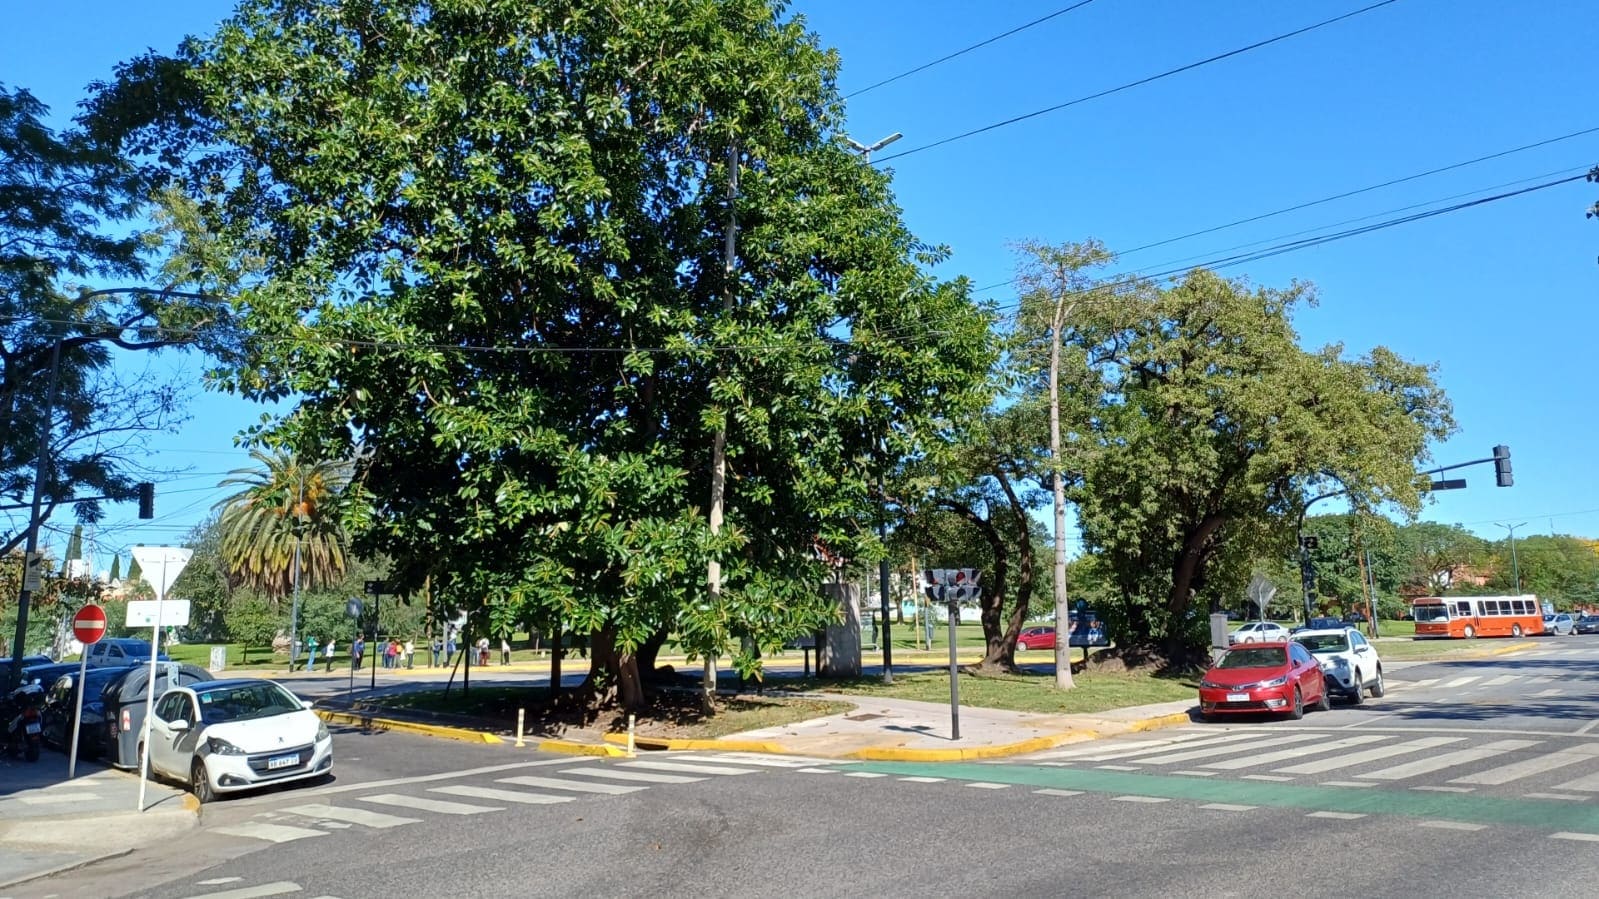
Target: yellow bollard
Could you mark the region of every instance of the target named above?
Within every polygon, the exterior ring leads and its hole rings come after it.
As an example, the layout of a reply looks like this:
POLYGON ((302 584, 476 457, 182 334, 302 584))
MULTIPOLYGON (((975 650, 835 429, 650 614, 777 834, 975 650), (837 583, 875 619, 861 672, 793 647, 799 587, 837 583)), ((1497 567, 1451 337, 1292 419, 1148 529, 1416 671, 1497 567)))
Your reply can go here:
POLYGON ((525 709, 519 707, 518 712, 517 735, 516 741, 514 745, 519 748, 524 747, 524 731, 525 709))

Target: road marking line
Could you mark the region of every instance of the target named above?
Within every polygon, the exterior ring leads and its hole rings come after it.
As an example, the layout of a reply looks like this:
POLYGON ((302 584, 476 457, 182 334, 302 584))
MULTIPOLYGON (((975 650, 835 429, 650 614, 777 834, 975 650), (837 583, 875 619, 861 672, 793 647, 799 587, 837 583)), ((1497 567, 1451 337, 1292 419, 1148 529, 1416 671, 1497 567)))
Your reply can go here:
POLYGON ((554 778, 531 776, 517 776, 500 779, 496 782, 564 790, 576 792, 616 795, 631 793, 647 789, 641 786, 632 786, 581 781, 571 781, 554 778))
POLYGON ((1116 765, 1099 765, 1095 767, 1102 770, 1121 771, 1134 771, 1139 770, 1136 766, 1116 765))
POLYGON ((1488 825, 1451 821, 1420 821, 1418 826, 1431 828, 1474 832, 1486 829, 1488 825))
POLYGON ((1579 802, 1586 801, 1589 797, 1578 795, 1562 794, 1543 792, 1534 792, 1523 795, 1528 798, 1571 801, 1575 801, 1579 802))
POLYGON ((1322 733, 1301 733, 1261 740, 1249 745, 1233 745, 1217 746, 1183 751, 1134 760, 1137 764, 1148 765, 1159 765, 1190 761, 1196 759, 1224 755, 1244 751, 1250 751, 1273 746, 1317 740, 1324 740, 1327 735, 1322 733))
POLYGON ((310 804, 281 809, 285 812, 306 817, 341 821, 381 829, 416 823, 421 819, 409 818, 356 808, 341 807, 325 804, 310 804))
POLYGON ((886 777, 886 774, 873 772, 853 771, 845 774, 846 777, 866 778, 877 778, 886 777))
POLYGON ((919 783, 939 783, 945 781, 945 778, 936 777, 914 776, 897 778, 901 781, 919 783))
POLYGON ((1565 691, 1559 688, 1553 688, 1530 694, 1535 698, 1544 698, 1556 696, 1563 694, 1565 691))
POLYGON ((1226 803, 1208 803, 1200 806, 1200 808, 1206 809, 1228 811, 1247 811, 1256 809, 1258 806, 1226 803))
MULTIPOLYGON (((661 774, 652 774, 593 767, 565 768, 556 773, 564 775, 577 775, 618 780, 662 784, 682 784, 700 782, 705 778, 679 775, 661 774)), ((802 771, 833 773, 834 769, 798 769, 802 771)))
POLYGON ((1558 832, 1550 835, 1550 839, 1556 839, 1595 842, 1599 842, 1599 834, 1567 832, 1558 832))
POLYGON ((1273 770, 1277 773, 1296 775, 1305 774, 1317 774, 1432 748, 1462 741, 1460 737, 1429 737, 1347 754, 1328 759, 1308 762, 1273 770))
POLYGON ((1578 729, 1575 733, 1580 735, 1589 733, 1597 726, 1599 726, 1599 717, 1594 720, 1578 729))
POLYGON ((1461 783, 1499 785, 1524 777, 1556 769, 1581 762, 1594 760, 1599 754, 1599 747, 1575 747, 1501 766, 1450 780, 1449 783, 1461 783))
POLYGON ((221 877, 198 881, 196 885, 205 886, 220 885, 242 881, 243 877, 233 876, 221 877))
POLYGON ((472 815, 503 810, 503 807, 490 807, 428 799, 421 797, 413 797, 396 794, 383 794, 379 795, 359 797, 360 801, 454 815, 472 815))
POLYGON ((1339 820, 1353 820, 1366 817, 1366 815, 1361 813, 1355 813, 1331 811, 1316 811, 1308 814, 1307 817, 1332 819, 1339 820))
POLYGON ((1210 771, 1182 770, 1170 772, 1177 775, 1193 776, 1196 777, 1211 777, 1215 776, 1220 772, 1210 771))
POLYGON ((1522 675, 1510 674, 1495 677, 1484 682, 1482 686, 1494 686, 1509 683, 1519 679, 1522 675))
POLYGON ((1334 752, 1348 748, 1393 739, 1386 735, 1364 735, 1324 742, 1235 759, 1207 763, 1200 766, 1208 769, 1231 770, 1261 766, 1306 756, 1334 752))
POLYGON ((1443 685, 1446 688, 1457 688, 1474 682, 1481 679, 1482 675, 1473 675, 1458 678, 1443 685))
POLYGON ((1287 776, 1252 774, 1242 775, 1242 779, 1255 780, 1273 782, 1285 782, 1292 781, 1294 778, 1287 776))
POLYGON ((827 774, 838 773, 838 770, 833 768, 805 767, 805 768, 793 769, 800 773, 827 774))
POLYGON ((1431 686, 1437 683, 1441 678, 1428 678, 1416 681, 1411 684, 1414 688, 1421 688, 1431 686))
POLYGON ((1377 786, 1375 783, 1347 781, 1339 780, 1330 780, 1322 782, 1321 786, 1330 786, 1360 788, 1369 788, 1377 786))
POLYGON ((327 835, 328 831, 273 824, 262 822, 248 822, 243 824, 226 827, 213 828, 212 832, 235 836, 264 840, 275 843, 281 843, 310 837, 327 835))
POLYGON ((704 761, 728 762, 766 767, 793 768, 829 764, 835 761, 830 759, 800 756, 789 756, 753 753, 747 754, 733 753, 712 755, 695 754, 689 757, 704 761))
POLYGON ((1537 685, 1547 683, 1554 679, 1553 676, 1535 676, 1528 678, 1527 685, 1537 685))
POLYGON ((978 781, 964 782, 964 786, 981 789, 988 789, 992 790, 1007 789, 1011 784, 978 781))
MULTIPOLYGON (((345 784, 305 791, 300 795, 314 797, 347 792, 384 788, 495 773, 506 771, 571 763, 571 759, 567 757, 505 764, 418 776, 345 784)), ((231 800, 228 805, 233 806, 256 802, 268 802, 278 798, 270 794, 231 800)))
POLYGON ((1161 797, 1134 795, 1126 795, 1120 796, 1112 797, 1113 801, 1153 804, 1158 803, 1163 803, 1171 800, 1167 797, 1161 797))
POLYGON ((275 882, 254 886, 190 896, 188 899, 253 899, 295 892, 299 892, 302 888, 297 883, 289 882, 275 882))
POLYGON ((1409 788, 1418 791, 1457 793, 1467 793, 1474 792, 1476 788, 1468 787, 1432 786, 1417 786, 1409 788))
POLYGON ((1356 775, 1364 779, 1389 780, 1400 780, 1493 757, 1516 750, 1540 745, 1543 741, 1531 740, 1501 740, 1478 747, 1446 753, 1372 772, 1356 775))
MULTIPOLYGON (((1137 752, 1158 750, 1176 744, 1205 739, 1210 741, 1221 740, 1233 740, 1247 737, 1247 734, 1236 734, 1220 736, 1211 731, 1197 731, 1186 733, 1180 733, 1153 739, 1145 739, 1119 744, 1121 748, 1112 750, 1112 757, 1124 751, 1137 752)), ((1029 758, 1040 759, 1062 759, 1083 756, 1097 756, 1106 752, 1107 746, 1098 740, 1086 744, 1033 754, 1029 758)))
POLYGON ((469 785, 450 785, 441 787, 430 788, 428 792, 474 798, 525 804, 554 804, 572 801, 575 797, 499 789, 469 785))
POLYGON ((756 773, 756 769, 734 767, 723 765, 692 764, 683 762, 673 762, 646 760, 638 760, 619 763, 623 766, 665 771, 673 771, 685 773, 702 773, 716 775, 738 775, 756 773))
POLYGON ((1050 788, 1042 788, 1032 792, 1039 794, 1061 797, 1067 797, 1081 795, 1084 791, 1050 788))

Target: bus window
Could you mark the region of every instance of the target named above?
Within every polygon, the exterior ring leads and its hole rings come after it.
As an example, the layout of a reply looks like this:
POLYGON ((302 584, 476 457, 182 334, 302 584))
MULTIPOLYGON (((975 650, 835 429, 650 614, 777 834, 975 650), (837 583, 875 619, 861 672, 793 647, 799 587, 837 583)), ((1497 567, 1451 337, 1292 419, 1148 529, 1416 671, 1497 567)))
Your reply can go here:
POLYGON ((1443 604, 1419 604, 1413 605, 1413 617, 1416 622, 1447 621, 1449 617, 1447 606, 1443 604))
POLYGON ((1456 614, 1465 617, 1472 617, 1471 601, 1460 601, 1456 603, 1456 614))

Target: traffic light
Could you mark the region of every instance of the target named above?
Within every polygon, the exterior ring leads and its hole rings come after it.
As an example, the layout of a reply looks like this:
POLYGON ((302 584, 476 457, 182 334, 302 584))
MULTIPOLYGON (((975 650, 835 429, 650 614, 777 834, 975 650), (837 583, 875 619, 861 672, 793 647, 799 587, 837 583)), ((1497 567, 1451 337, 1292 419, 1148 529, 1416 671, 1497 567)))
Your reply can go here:
POLYGON ((1513 478, 1509 448, 1505 445, 1496 445, 1493 449, 1493 459, 1495 467, 1497 487, 1508 487, 1513 486, 1513 478))
POLYGON ((145 482, 137 484, 138 506, 138 519, 151 519, 155 516, 153 510, 154 494, 154 483, 145 482))

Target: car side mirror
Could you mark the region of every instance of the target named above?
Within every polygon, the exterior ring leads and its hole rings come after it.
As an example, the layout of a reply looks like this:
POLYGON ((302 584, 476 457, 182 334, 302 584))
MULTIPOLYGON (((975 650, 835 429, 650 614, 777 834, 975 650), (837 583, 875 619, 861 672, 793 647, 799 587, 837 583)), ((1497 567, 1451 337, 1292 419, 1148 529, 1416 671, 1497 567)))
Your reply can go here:
POLYGON ((175 732, 185 732, 189 730, 191 725, 187 720, 179 719, 169 723, 169 729, 175 732))

